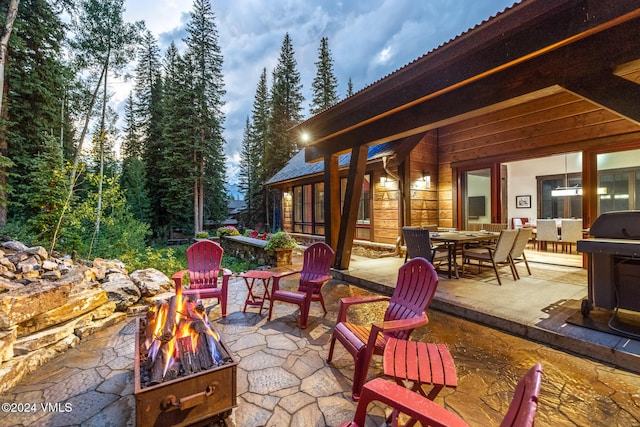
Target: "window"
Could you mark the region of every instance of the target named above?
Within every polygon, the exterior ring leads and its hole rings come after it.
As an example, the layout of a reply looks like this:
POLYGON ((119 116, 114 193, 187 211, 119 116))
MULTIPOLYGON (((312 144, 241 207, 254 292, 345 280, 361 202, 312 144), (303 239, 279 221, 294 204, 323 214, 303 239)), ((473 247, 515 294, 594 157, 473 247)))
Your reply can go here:
POLYGON ((538 216, 540 218, 578 218, 582 217, 581 174, 575 174, 547 176, 538 177, 538 216), (560 187, 561 188, 575 187, 580 188, 580 192, 576 192, 576 195, 553 196, 552 191, 560 187))
POLYGON ((597 164, 598 172, 597 176, 598 188, 598 214, 612 211, 640 209, 640 167, 638 159, 640 159, 640 149, 635 149, 611 152, 604 152, 597 155, 597 164))
POLYGON ((309 234, 324 234, 324 183, 317 183, 293 187, 293 219, 294 221, 293 228, 295 232, 309 234))
POLYGON ((640 197, 638 197, 637 190, 640 185, 640 171, 631 169, 625 169, 605 171, 598 172, 598 186, 599 214, 607 212, 634 209, 640 209, 640 197))

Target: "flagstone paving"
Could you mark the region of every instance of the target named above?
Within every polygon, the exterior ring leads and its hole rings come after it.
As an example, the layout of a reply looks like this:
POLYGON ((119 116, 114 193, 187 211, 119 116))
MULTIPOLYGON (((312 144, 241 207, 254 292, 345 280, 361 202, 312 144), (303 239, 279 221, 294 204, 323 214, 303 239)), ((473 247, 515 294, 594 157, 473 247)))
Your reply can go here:
MULTIPOLYGON (((225 423, 231 427, 270 426, 335 426, 353 416, 355 405, 350 396, 354 364, 349 354, 337 343, 332 365, 325 361, 339 298, 369 292, 335 281, 326 284, 324 292, 329 313, 325 316, 319 304, 312 304, 308 329, 302 332, 297 325, 298 309, 294 305, 276 303, 272 321, 267 321, 265 310, 259 315, 256 308, 241 312, 247 292, 243 280, 234 277, 230 284, 229 316, 222 320, 217 304, 210 309, 209 317, 238 362, 237 380, 238 406, 225 423)), ((625 426, 640 425, 640 376, 560 351, 430 309, 430 323, 414 332, 413 339, 447 343, 457 366, 459 380, 457 390, 444 389, 435 401, 459 414, 472 426, 498 425, 507 408, 518 378, 538 360, 543 364, 543 378, 536 426, 625 426)), ((21 412, 7 412, 4 405, 0 426, 63 426, 72 425, 95 426, 135 426, 135 400, 133 395, 134 319, 130 319, 97 333, 30 375, 17 386, 0 396, 0 402, 21 404, 21 412)), ((384 304, 377 304, 373 309, 353 311, 351 318, 356 321, 380 315, 384 309, 384 304)), ((383 425, 384 407, 371 405, 369 426, 383 425)), ((376 358, 368 377, 382 375, 381 359, 376 358)))

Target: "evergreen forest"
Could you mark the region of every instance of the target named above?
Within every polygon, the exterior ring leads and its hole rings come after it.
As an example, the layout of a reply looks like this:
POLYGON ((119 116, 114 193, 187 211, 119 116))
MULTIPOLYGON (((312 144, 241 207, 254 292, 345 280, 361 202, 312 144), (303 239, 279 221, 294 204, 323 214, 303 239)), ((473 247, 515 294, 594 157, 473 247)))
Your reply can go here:
MULTIPOLYGON (((215 13, 210 0, 194 0, 181 52, 174 41, 164 52, 144 22, 124 22, 124 0, 3 0, 0 4, 2 31, 0 42, 0 233, 59 253, 74 253, 85 259, 92 257, 137 259, 153 257, 150 247, 163 246, 172 229, 191 236, 222 224, 228 214, 228 196, 225 191, 225 119, 224 50, 220 45, 215 13), (134 82, 123 112, 116 111, 110 83, 124 77, 134 82)), ((247 208, 242 217, 243 225, 271 232, 270 216, 275 196, 263 185, 300 149, 286 131, 304 119, 304 99, 292 39, 285 33, 276 67, 269 71, 265 68, 258 78, 252 110, 248 112, 243 136, 239 182, 247 208)), ((309 112, 313 115, 339 102, 328 39, 321 38, 309 112)))

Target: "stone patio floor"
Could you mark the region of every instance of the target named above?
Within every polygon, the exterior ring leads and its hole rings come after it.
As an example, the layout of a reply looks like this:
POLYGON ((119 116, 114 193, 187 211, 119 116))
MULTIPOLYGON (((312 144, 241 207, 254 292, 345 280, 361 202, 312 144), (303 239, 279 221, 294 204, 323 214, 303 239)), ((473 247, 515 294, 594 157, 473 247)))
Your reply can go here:
MULTIPOLYGON (((209 317, 238 362, 237 381, 238 405, 225 423, 231 427, 270 426, 335 426, 353 416, 355 405, 350 396, 354 362, 338 342, 332 364, 325 363, 329 340, 340 298, 369 292, 333 279, 323 289, 329 313, 325 316, 319 304, 312 304, 308 328, 304 332, 297 327, 297 306, 276 302, 272 321, 267 321, 266 310, 258 315, 256 307, 241 313, 247 290, 241 278, 233 278, 230 283, 229 316, 222 320, 218 304, 212 305, 209 317)), ((413 339, 447 343, 456 363, 459 381, 457 389, 444 389, 435 401, 457 413, 472 426, 498 426, 510 402, 517 380, 536 362, 542 362, 543 376, 536 426, 640 426, 640 376, 582 357, 576 356, 432 309, 428 313, 431 323, 414 331, 413 339)), ((17 386, 0 396, 1 403, 30 404, 30 412, 7 412, 4 404, 0 426, 135 426, 135 406, 133 378, 135 320, 130 318, 124 322, 95 334, 30 375, 17 386), (48 411, 41 408, 40 403, 49 404, 48 411)), ((354 320, 370 319, 383 313, 384 304, 352 312, 354 320)), ((369 426, 383 426, 385 409, 381 406, 370 406, 369 426)), ((368 377, 382 376, 381 359, 376 357, 368 377)))

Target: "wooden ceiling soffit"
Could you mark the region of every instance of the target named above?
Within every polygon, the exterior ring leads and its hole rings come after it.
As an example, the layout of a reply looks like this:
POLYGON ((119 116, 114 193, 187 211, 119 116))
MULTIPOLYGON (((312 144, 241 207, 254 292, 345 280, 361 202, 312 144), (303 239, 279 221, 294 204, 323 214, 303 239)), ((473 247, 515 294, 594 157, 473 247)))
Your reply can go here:
POLYGON ((624 117, 640 126, 640 85, 615 75, 606 73, 602 74, 594 75, 587 79, 570 83, 565 83, 564 87, 569 91, 610 111, 624 117))
MULTIPOLYGON (((447 45, 443 49, 447 54, 436 51, 433 59, 451 56, 448 60, 434 65, 430 62, 425 62, 421 70, 414 69, 430 56, 421 59, 397 73, 409 75, 401 85, 386 84, 387 78, 365 90, 366 102, 358 102, 359 109, 355 110, 346 104, 340 104, 298 126, 298 130, 318 126, 323 130, 306 152, 306 161, 312 161, 327 152, 339 152, 347 150, 355 145, 376 142, 384 142, 384 134, 388 140, 411 135, 417 132, 399 131, 400 126, 396 126, 395 134, 361 129, 379 122, 395 122, 402 115, 423 121, 415 107, 464 88, 498 75, 503 76, 513 74, 515 70, 529 68, 529 75, 524 82, 532 82, 528 92, 544 88, 538 81, 547 78, 547 87, 555 84, 570 70, 576 70, 578 64, 567 62, 567 58, 606 62, 599 53, 603 53, 605 57, 615 56, 620 47, 626 52, 637 38, 638 17, 640 12, 636 2, 628 1, 615 2, 612 10, 609 3, 586 0, 569 2, 573 6, 568 9, 558 11, 533 23, 529 22, 526 30, 484 41, 483 45, 475 51, 461 50, 462 42, 453 41, 458 55, 453 57, 448 50, 454 47, 447 45), (606 49, 602 49, 598 44, 586 41, 617 26, 622 26, 626 29, 616 33, 624 41, 611 43, 605 40, 606 49), (584 57, 569 55, 574 45, 589 46, 584 57), (562 68, 552 68, 540 58, 561 59, 555 65, 562 68), (580 19, 585 13, 589 13, 590 19, 580 19)), ((494 94, 511 89, 506 83, 491 87, 494 94)), ((479 108, 503 100, 503 95, 494 101, 486 100, 484 104, 473 106, 479 108)), ((468 108, 461 112, 460 105, 455 114, 459 114, 472 109, 468 108)), ((523 95, 528 91, 518 90, 515 96, 523 95)), ((388 80, 395 81, 401 78, 391 75, 388 80)), ((480 37, 485 33, 470 31, 480 37)), ((510 15, 501 18, 506 19, 520 15, 510 15)), ((357 93, 351 103, 356 102, 357 93)), ((360 101, 365 99, 363 94, 360 101)))

